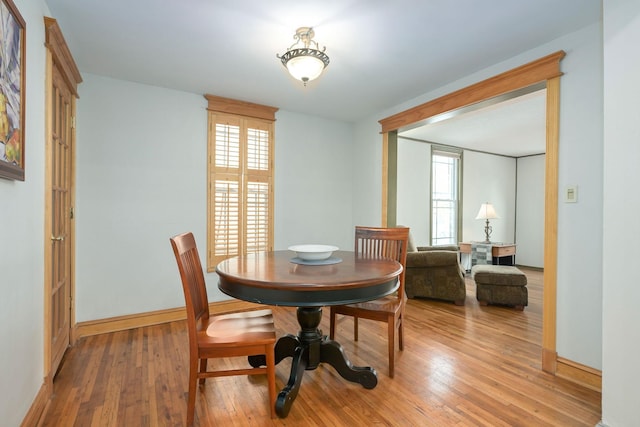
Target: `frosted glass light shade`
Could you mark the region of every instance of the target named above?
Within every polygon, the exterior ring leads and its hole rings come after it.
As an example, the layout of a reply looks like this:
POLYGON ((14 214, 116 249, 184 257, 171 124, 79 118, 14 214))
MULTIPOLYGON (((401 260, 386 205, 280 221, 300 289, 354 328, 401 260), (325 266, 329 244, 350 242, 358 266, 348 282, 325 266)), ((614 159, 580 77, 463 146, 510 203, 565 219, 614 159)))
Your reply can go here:
POLYGON ((324 62, 317 57, 313 56, 294 56, 285 64, 289 72, 294 78, 303 82, 311 81, 319 77, 325 67, 324 62))

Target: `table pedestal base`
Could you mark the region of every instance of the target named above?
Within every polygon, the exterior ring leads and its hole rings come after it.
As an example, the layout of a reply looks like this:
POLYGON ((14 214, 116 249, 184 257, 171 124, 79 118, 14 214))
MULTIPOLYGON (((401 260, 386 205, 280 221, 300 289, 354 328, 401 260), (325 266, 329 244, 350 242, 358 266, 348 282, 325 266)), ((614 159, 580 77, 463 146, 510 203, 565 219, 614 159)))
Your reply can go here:
MULTIPOLYGON (((350 381, 360 383, 365 389, 373 389, 377 384, 377 373, 372 367, 359 367, 353 366, 344 353, 342 347, 338 342, 331 340, 318 329, 322 316, 322 307, 298 307, 297 316, 301 329, 297 336, 289 334, 282 337, 277 341, 275 348, 275 360, 276 364, 285 358, 292 357, 291 373, 287 384, 278 395, 276 401, 276 412, 281 419, 288 415, 290 408, 298 393, 304 371, 316 369, 320 363, 328 363, 344 378, 350 381)), ((259 356, 250 357, 250 363, 254 366, 259 363, 259 356)))

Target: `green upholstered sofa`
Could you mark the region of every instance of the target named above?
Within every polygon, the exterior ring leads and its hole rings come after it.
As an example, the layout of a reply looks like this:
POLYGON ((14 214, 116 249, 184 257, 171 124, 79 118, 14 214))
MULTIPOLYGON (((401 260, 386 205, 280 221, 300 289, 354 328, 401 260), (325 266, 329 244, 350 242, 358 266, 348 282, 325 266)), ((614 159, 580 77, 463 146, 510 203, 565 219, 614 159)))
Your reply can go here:
POLYGON ((448 246, 433 246, 419 247, 414 251, 409 248, 407 254, 405 278, 405 291, 409 298, 420 297, 451 301, 458 305, 464 305, 466 293, 464 274, 459 262, 459 254, 457 245, 448 246))

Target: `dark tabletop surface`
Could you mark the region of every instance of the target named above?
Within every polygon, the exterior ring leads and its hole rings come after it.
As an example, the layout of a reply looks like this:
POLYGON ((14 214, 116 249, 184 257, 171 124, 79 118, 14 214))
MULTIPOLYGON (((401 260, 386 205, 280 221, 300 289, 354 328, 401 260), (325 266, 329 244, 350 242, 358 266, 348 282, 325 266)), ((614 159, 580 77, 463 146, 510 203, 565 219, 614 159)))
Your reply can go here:
POLYGON ((275 305, 302 306, 317 306, 342 304, 372 300, 389 294, 397 290, 397 278, 403 268, 396 260, 364 258, 353 252, 345 251, 337 251, 331 256, 342 259, 339 263, 327 265, 300 265, 291 261, 296 255, 290 251, 266 252, 231 258, 220 263, 215 269, 220 279, 218 286, 221 291, 233 297, 252 302, 275 305))

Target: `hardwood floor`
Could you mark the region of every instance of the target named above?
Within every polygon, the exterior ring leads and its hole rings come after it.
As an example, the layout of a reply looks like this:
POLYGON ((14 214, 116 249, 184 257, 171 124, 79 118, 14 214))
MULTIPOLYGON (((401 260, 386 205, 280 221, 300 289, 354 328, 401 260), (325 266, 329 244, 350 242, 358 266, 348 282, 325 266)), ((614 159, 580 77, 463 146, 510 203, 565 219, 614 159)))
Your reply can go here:
MULTIPOLYGON (((197 395, 195 426, 360 426, 594 426, 601 418, 601 394, 541 371, 542 272, 522 268, 528 277, 529 305, 524 311, 494 306, 480 307, 475 298, 475 284, 467 278, 467 298, 464 306, 424 299, 409 300, 406 311, 405 350, 397 353, 395 379, 388 378, 386 332, 385 323, 360 320, 360 341, 352 342, 352 320, 346 318, 338 324, 336 336, 353 364, 373 366, 377 370, 379 382, 375 389, 369 390, 343 379, 328 365, 305 373, 300 391, 287 419, 269 419, 266 378, 261 376, 210 378, 197 395)), ((68 351, 54 385, 54 397, 41 426, 181 426, 185 423, 188 355, 186 321, 165 324, 84 338, 68 351)), ((296 333, 298 328, 294 308, 273 307, 278 334, 296 333)), ((286 359, 277 366, 277 385, 280 390, 288 380, 290 359, 286 359)), ((320 328, 327 334, 329 329, 327 308, 320 328)), ((244 363, 225 359, 221 364, 244 363)))

